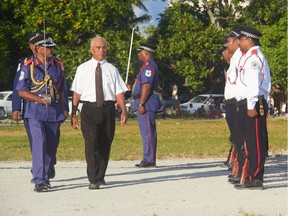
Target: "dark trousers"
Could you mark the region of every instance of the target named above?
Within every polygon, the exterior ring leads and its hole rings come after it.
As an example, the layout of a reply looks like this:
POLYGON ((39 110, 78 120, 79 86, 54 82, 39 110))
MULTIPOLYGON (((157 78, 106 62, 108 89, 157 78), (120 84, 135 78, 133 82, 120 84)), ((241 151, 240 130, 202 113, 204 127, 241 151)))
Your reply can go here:
POLYGON ((253 118, 248 117, 247 112, 247 104, 239 107, 238 115, 239 125, 242 132, 243 132, 248 151, 249 165, 249 169, 248 174, 250 182, 254 179, 258 179, 263 181, 264 167, 266 155, 268 144, 268 139, 267 130, 266 119, 268 108, 267 102, 263 98, 264 114, 263 116, 260 115, 259 106, 259 102, 257 102, 255 107, 258 113, 258 116, 253 118))
POLYGON ((241 176, 242 170, 242 168, 244 164, 244 154, 242 150, 244 142, 244 136, 241 130, 240 130, 238 121, 237 116, 237 105, 236 103, 234 104, 226 105, 225 109, 226 111, 226 119, 232 138, 234 146, 235 149, 238 157, 239 170, 238 175, 241 176))
POLYGON ((85 142, 85 156, 87 164, 87 175, 90 183, 96 183, 104 179, 109 159, 112 141, 113 141, 115 130, 115 102, 105 103, 103 107, 97 107, 95 103, 88 103, 83 104, 81 115, 81 128, 82 132, 85 142))

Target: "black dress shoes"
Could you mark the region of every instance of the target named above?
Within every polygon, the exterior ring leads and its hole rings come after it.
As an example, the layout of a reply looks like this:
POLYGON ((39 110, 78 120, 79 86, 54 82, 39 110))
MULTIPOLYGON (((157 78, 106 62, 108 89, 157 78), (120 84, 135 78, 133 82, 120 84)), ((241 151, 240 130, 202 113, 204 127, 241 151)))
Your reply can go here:
POLYGON ((239 184, 240 182, 240 178, 239 177, 235 177, 233 178, 229 178, 228 181, 230 183, 236 185, 234 184, 239 184))
POLYGON ((36 184, 34 190, 36 192, 48 192, 48 188, 46 184, 44 183, 40 183, 42 184, 36 184))
POLYGON ((103 179, 99 181, 99 184, 102 185, 107 185, 106 181, 103 179))
POLYGON ((144 160, 143 159, 140 163, 135 165, 136 167, 143 168, 156 167, 156 163, 155 162, 151 162, 151 163, 144 160))
POLYGON ((45 183, 48 189, 52 189, 52 187, 49 180, 46 180, 45 183))
POLYGON ((248 189, 249 190, 262 190, 264 189, 263 184, 261 180, 256 179, 252 181, 248 181, 243 184, 236 184, 233 186, 237 189, 242 190, 248 189))
POLYGON ((90 183, 89 188, 91 190, 100 189, 100 183, 90 183))

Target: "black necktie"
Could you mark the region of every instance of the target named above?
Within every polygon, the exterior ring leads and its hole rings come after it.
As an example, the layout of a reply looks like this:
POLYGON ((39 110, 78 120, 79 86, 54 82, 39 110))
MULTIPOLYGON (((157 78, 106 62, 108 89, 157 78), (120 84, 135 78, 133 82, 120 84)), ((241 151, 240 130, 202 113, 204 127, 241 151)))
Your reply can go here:
POLYGON ((97 105, 99 106, 103 105, 104 101, 103 87, 102 84, 102 72, 101 68, 100 63, 98 63, 96 69, 96 98, 97 105))

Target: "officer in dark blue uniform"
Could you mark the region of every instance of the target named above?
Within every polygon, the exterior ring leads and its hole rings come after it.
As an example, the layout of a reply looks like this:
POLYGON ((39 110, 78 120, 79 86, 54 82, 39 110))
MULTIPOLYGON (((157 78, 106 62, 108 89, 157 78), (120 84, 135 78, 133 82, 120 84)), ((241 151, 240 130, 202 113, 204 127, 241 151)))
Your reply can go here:
POLYGON ((20 74, 21 68, 24 64, 24 63, 33 58, 36 54, 35 47, 32 41, 35 37, 39 35, 41 33, 36 32, 29 35, 29 46, 32 52, 32 55, 26 58, 23 58, 19 60, 19 62, 15 76, 13 84, 13 88, 12 105, 12 116, 14 120, 20 120, 22 115, 24 125, 25 127, 29 142, 30 147, 30 151, 32 151, 32 148, 31 143, 32 145, 31 135, 28 122, 28 119, 23 118, 25 114, 25 108, 27 101, 22 98, 18 95, 18 91, 16 90, 16 86, 17 86, 20 74))
POLYGON ((56 45, 50 37, 41 34, 32 40, 36 50, 36 56, 25 63, 21 68, 19 79, 16 89, 18 90, 19 96, 27 100, 27 104, 25 108, 25 114, 24 118, 27 118, 29 125, 32 138, 32 172, 34 180, 36 192, 46 192, 51 187, 48 174, 49 170, 55 159, 60 136, 60 124, 64 121, 68 114, 67 110, 65 110, 65 102, 68 98, 65 98, 66 84, 62 63, 58 59, 53 56, 53 49, 56 45))
POLYGON ((135 99, 132 104, 133 111, 136 112, 140 130, 142 139, 143 151, 143 159, 140 163, 135 165, 137 167, 156 167, 156 151, 157 145, 156 120, 156 113, 163 111, 163 107, 157 94, 154 94, 154 90, 156 90, 158 86, 159 81, 159 77, 157 65, 154 61, 154 53, 157 46, 147 43, 140 43, 140 47, 138 49, 138 56, 139 60, 143 63, 142 67, 137 77, 132 90, 132 97, 135 99))

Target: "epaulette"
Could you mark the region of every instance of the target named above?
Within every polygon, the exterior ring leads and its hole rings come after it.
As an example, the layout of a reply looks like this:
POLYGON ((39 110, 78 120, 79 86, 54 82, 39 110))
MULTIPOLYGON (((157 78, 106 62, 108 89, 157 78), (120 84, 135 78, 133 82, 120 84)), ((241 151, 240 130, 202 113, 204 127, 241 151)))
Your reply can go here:
POLYGON ((25 62, 24 60, 24 66, 28 66, 29 65, 34 61, 31 59, 30 59, 25 62))
POLYGON ((62 60, 58 58, 53 59, 56 61, 54 62, 56 62, 60 65, 62 65, 62 60))
POLYGON ((35 59, 35 66, 37 66, 41 64, 40 60, 39 59, 35 59))
POLYGON ((150 62, 145 62, 145 65, 148 65, 146 66, 150 65, 150 62))
POLYGON ((254 53, 256 55, 257 54, 257 50, 255 49, 251 51, 252 56, 254 53))

